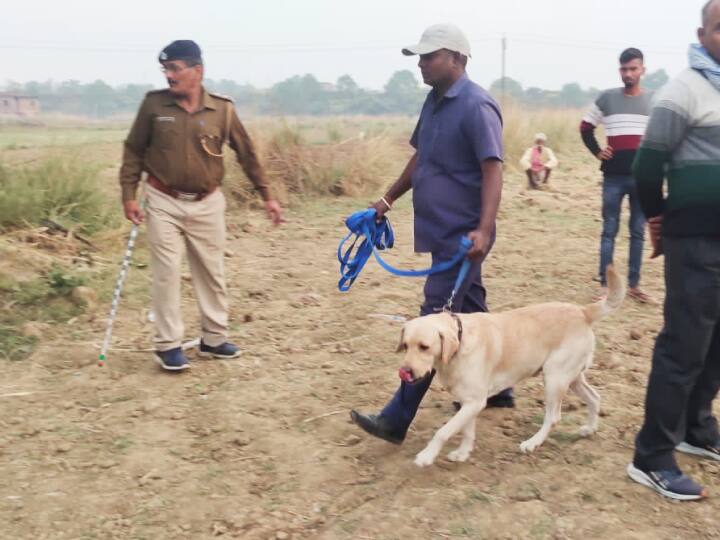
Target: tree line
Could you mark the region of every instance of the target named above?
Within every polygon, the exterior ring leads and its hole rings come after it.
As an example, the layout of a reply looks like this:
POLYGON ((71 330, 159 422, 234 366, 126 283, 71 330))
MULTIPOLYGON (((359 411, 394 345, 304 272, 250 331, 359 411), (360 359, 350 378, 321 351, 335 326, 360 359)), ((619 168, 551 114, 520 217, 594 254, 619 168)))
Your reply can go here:
MULTIPOLYGON (((545 90, 535 87, 524 88, 519 82, 507 76, 505 79, 499 79, 493 82, 489 88, 490 93, 496 96, 506 95, 506 99, 528 106, 549 107, 585 107, 594 100, 601 90, 593 87, 584 89, 577 82, 567 83, 558 91, 545 90)), ((657 90, 670 80, 664 69, 660 69, 646 75, 642 81, 642 86, 651 90, 657 90)))
MULTIPOLYGON (((311 74, 293 76, 264 90, 225 79, 220 80, 206 79, 204 84, 208 90, 231 96, 242 114, 263 115, 417 115, 427 93, 427 87, 422 86, 412 71, 402 70, 394 73, 381 91, 362 88, 348 75, 343 75, 334 83, 323 83, 311 74)), ((43 111, 95 117, 103 117, 134 112, 147 91, 152 90, 154 86, 145 84, 126 84, 113 87, 101 80, 90 83, 69 80, 58 83, 52 81, 19 83, 9 82, 4 90, 38 97, 43 111)), ((588 105, 600 91, 595 88, 583 88, 577 83, 566 83, 558 92, 532 87, 524 88, 517 80, 507 77, 494 81, 488 89, 495 97, 533 107, 580 107, 588 105)), ((663 69, 646 75, 643 86, 656 90, 669 79, 663 69)))

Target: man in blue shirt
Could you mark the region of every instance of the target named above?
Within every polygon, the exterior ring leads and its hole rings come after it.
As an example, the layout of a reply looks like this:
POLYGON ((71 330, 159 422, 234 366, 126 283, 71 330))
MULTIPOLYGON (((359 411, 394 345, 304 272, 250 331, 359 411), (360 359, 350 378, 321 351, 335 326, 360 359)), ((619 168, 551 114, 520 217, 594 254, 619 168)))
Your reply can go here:
MULTIPOLYGON (((428 94, 410 142, 416 150, 399 178, 373 207, 381 217, 391 209, 392 203, 409 190, 413 188, 415 251, 431 253, 433 263, 450 258, 456 251, 462 236, 467 236, 474 242, 468 256, 474 261, 468 276, 455 297, 452 311, 469 313, 487 310, 485 289, 481 277, 481 266, 495 240, 495 223, 502 190, 502 119, 499 107, 488 93, 468 78, 465 69, 470 52, 469 41, 455 25, 433 25, 424 31, 419 44, 402 49, 404 55, 419 55, 418 65, 425 83, 434 89, 428 94)), ((367 415, 351 410, 351 419, 368 433, 396 444, 401 444, 432 379, 432 375, 413 384, 404 382, 384 409, 378 415, 367 415)), ((459 267, 429 276, 424 287, 425 300, 420 311, 422 316, 440 311, 450 296, 459 267)), ((488 406, 514 407, 512 389, 488 399, 488 406)))

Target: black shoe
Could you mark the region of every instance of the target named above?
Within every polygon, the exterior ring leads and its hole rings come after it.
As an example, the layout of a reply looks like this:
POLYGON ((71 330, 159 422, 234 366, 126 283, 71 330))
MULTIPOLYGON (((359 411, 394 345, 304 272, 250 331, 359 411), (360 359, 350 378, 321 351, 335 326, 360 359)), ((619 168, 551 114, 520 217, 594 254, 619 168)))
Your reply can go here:
POLYGON ((240 356, 241 352, 237 346, 228 342, 223 343, 216 347, 212 347, 201 341, 198 350, 199 357, 211 357, 221 359, 232 359, 240 356))
POLYGON ((360 427, 366 432, 374 436, 394 444, 402 444, 406 435, 406 431, 402 431, 390 425, 389 421, 384 417, 380 415, 364 415, 352 409, 350 415, 352 421, 360 427))
POLYGON ((166 351, 155 351, 154 356, 156 361, 161 367, 167 371, 181 371, 191 367, 181 348, 177 347, 166 351))
MULTIPOLYGON (((493 396, 487 400, 486 408, 515 408, 514 396, 509 396, 497 395, 493 396)), ((456 412, 460 410, 462 405, 457 401, 453 401, 452 404, 456 412)))
POLYGON ((515 406, 514 396, 510 395, 504 395, 503 396, 504 392, 490 397, 487 401, 486 408, 514 408, 515 406))

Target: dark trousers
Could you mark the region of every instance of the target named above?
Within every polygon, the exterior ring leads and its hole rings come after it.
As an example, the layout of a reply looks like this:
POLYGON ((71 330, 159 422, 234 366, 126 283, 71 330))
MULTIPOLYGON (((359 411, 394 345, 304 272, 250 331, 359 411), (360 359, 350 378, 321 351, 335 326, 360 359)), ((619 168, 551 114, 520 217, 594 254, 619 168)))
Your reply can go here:
POLYGON ((637 287, 639 283, 643 249, 645 222, 645 217, 636 193, 635 179, 631 176, 605 174, 603 181, 602 210, 603 225, 601 238, 599 275, 602 286, 607 286, 605 269, 613 260, 615 241, 620 225, 621 210, 623 198, 628 195, 630 207, 629 227, 630 237, 629 268, 628 282, 631 288, 637 287))
POLYGON ((539 189, 542 184, 548 184, 549 178, 551 174, 551 170, 547 169, 543 171, 534 171, 531 169, 526 170, 526 174, 528 178, 528 186, 532 189, 539 189))
POLYGON ((689 238, 664 238, 666 299, 664 309, 664 327, 656 340, 646 398, 644 423, 636 439, 634 462, 636 467, 646 470, 663 470, 676 468, 673 449, 679 443, 684 441, 697 446, 716 445, 720 438, 717 420, 712 414, 712 403, 720 387, 720 237, 693 237, 689 238))
MULTIPOLYGON (((421 402, 431 383, 434 373, 412 385, 402 382, 399 388, 380 414, 389 419, 397 429, 406 431, 414 418, 421 402)), ((483 261, 477 261, 472 266, 464 282, 457 293, 452 307, 452 311, 464 313, 487 312, 486 297, 486 291, 482 283, 481 269, 483 261)), ((427 278, 424 289, 425 299, 420 311, 420 315, 427 315, 441 311, 451 294, 460 267, 459 265, 447 271, 432 275, 427 278)), ((433 255, 433 265, 437 262, 433 255)))

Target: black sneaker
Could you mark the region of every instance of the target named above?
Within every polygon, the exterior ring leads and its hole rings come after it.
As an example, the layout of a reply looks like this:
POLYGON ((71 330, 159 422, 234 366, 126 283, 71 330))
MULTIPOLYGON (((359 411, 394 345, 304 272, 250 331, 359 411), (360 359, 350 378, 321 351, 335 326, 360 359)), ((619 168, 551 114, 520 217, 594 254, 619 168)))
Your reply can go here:
POLYGON ((693 500, 697 500, 707 497, 707 490, 685 475, 678 469, 668 470, 648 471, 644 471, 634 466, 631 462, 627 467, 627 474, 633 480, 656 491, 667 498, 686 501, 693 500))
POLYGON ((676 446, 676 450, 685 453, 712 459, 720 461, 720 441, 714 445, 698 446, 692 445, 686 442, 682 442, 676 446))
POLYGON ((190 365, 181 348, 177 347, 166 351, 155 351, 154 356, 157 363, 164 369, 168 371, 179 371, 184 370, 190 367, 190 365))
POLYGON ((198 351, 199 356, 204 357, 211 357, 223 359, 231 359, 240 356, 241 350, 234 344, 226 342, 216 347, 212 347, 201 342, 198 351))
POLYGON ((515 403, 514 396, 511 391, 509 392, 506 390, 494 396, 491 396, 487 401, 486 408, 515 408, 515 403))
MULTIPOLYGON (((515 401, 511 389, 510 391, 506 390, 487 399, 486 408, 515 408, 515 401)), ((457 400, 452 402, 453 407, 456 412, 461 409, 461 403, 457 400)))

